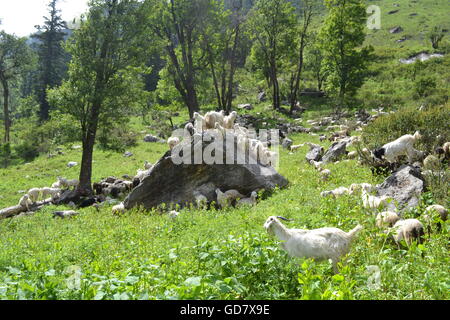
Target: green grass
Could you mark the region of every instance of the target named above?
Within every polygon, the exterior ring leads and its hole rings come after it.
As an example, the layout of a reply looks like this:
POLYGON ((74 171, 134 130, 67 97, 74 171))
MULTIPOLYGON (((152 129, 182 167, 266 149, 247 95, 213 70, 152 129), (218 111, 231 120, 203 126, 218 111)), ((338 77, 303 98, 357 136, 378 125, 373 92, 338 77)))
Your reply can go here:
MULTIPOLYGON (((33 216, 16 218, 0 221, 0 298, 7 299, 447 299, 449 286, 448 277, 448 233, 434 233, 423 245, 413 246, 408 250, 400 250, 388 242, 384 234, 374 227, 374 217, 363 210, 358 196, 345 196, 334 200, 320 197, 320 192, 356 182, 380 183, 382 178, 372 176, 369 169, 358 165, 354 160, 327 165, 332 172, 331 180, 322 182, 317 173, 304 159, 307 147, 293 154, 281 149, 279 172, 291 181, 289 187, 275 192, 252 208, 203 211, 184 208, 176 221, 155 212, 130 211, 120 217, 112 215, 110 206, 98 212, 91 208, 80 210, 80 215, 68 220, 53 219, 51 213, 59 207, 47 207, 33 216), (309 260, 291 258, 279 248, 276 240, 268 236, 262 226, 269 215, 281 215, 296 220, 288 226, 301 228, 338 227, 348 232, 359 222, 365 227, 356 240, 338 275, 333 275, 330 262, 316 263, 309 260), (381 287, 369 289, 371 273, 366 269, 371 264, 381 269, 381 287)), ((77 178, 78 168, 65 168, 67 161, 79 161, 81 152, 68 149, 65 155, 53 159, 39 158, 30 164, 1 170, 1 207, 14 205, 20 197, 17 191, 51 184, 57 175, 77 178)), ((110 153, 95 150, 93 181, 111 175, 133 174, 142 164, 144 159, 154 162, 166 151, 166 145, 142 143, 130 150, 135 156, 125 159, 121 153, 110 153)), ((302 134, 292 135, 295 144, 308 141, 319 143, 318 138, 302 134)), ((423 207, 409 213, 411 217, 420 214, 423 207)), ((143 130, 136 119, 135 128, 143 130)), ((261 111, 262 103, 255 112, 261 111)))

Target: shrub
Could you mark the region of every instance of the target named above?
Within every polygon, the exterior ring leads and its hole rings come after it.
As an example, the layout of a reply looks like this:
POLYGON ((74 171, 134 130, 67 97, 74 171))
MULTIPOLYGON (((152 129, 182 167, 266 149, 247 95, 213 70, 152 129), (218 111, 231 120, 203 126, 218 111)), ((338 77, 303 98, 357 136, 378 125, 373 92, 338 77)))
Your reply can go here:
POLYGON ((422 139, 415 144, 415 148, 427 152, 431 152, 437 147, 450 140, 450 128, 448 124, 450 120, 449 104, 445 104, 447 105, 431 107, 423 111, 419 111, 415 108, 403 108, 394 113, 380 117, 370 124, 365 128, 362 136, 363 142, 368 148, 372 150, 398 138, 405 134, 413 134, 416 130, 422 134, 422 139))
POLYGON ((34 144, 27 141, 26 141, 21 144, 17 145, 15 148, 16 153, 19 157, 28 162, 32 161, 33 160, 40 155, 39 154, 38 146, 34 144))
POLYGON ((127 147, 131 147, 136 146, 137 142, 137 138, 135 133, 131 132, 126 128, 120 127, 110 129, 106 128, 100 130, 98 138, 99 148, 106 150, 110 150, 120 152, 124 152, 127 147))
POLYGON ((11 148, 10 143, 0 144, 0 163, 6 168, 8 165, 11 158, 11 148))
POLYGON ((414 86, 414 91, 415 95, 421 98, 431 95, 436 88, 437 86, 436 80, 434 77, 430 76, 422 76, 415 81, 414 86))

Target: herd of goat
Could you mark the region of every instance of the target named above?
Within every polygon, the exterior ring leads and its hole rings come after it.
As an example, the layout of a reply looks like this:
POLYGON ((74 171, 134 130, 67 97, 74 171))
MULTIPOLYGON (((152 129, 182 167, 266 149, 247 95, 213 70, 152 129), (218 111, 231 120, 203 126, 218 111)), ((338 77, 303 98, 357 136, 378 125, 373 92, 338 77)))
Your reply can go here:
MULTIPOLYGON (((345 232, 337 228, 323 228, 311 230, 286 228, 280 220, 289 220, 281 216, 270 216, 264 224, 264 228, 282 242, 281 246, 290 256, 312 258, 316 260, 332 259, 334 272, 338 272, 337 265, 341 257, 349 252, 351 241, 363 227, 359 225, 349 232, 345 232)), ((273 165, 277 154, 269 149, 268 143, 248 137, 249 129, 234 123, 238 114, 234 111, 227 115, 223 112, 211 111, 202 116, 199 112, 194 114, 194 123, 188 123, 184 129, 184 137, 173 136, 167 140, 170 151, 185 143, 191 143, 191 137, 197 135, 224 136, 226 130, 231 130, 236 138, 238 150, 245 152, 264 165, 273 165)), ((336 198, 345 195, 361 194, 362 207, 376 213, 376 226, 380 228, 389 228, 384 232, 392 232, 395 242, 400 245, 403 239, 409 246, 414 239, 422 243, 425 227, 418 219, 403 219, 390 197, 373 195, 375 187, 367 183, 355 183, 347 187, 340 187, 333 190, 321 192, 321 196, 336 198)), ((414 144, 422 137, 418 131, 412 135, 406 134, 374 151, 363 149, 362 152, 373 158, 393 163, 397 162, 401 156, 406 156, 411 164, 420 152, 414 148, 414 144)), ((33 188, 19 200, 19 205, 29 210, 29 205, 37 202, 41 197, 45 200, 48 196, 52 202, 61 195, 62 190, 77 187, 78 181, 59 177, 51 187, 33 188)), ((133 181, 120 181, 120 188, 113 180, 94 185, 95 192, 113 196, 122 195, 141 183, 143 179, 151 173, 153 165, 146 161, 143 169, 138 169, 133 181)), ((233 205, 237 207, 256 205, 258 196, 257 189, 246 196, 235 190, 224 190, 216 189, 217 204, 221 209, 233 205)), ((433 221, 446 221, 448 213, 447 209, 440 205, 433 205, 426 208, 426 214, 423 218, 430 233, 433 221)), ((436 169, 440 163, 442 154, 448 158, 450 154, 450 142, 446 142, 439 150, 439 154, 427 156, 422 162, 422 167, 430 171, 436 169)), ((346 139, 347 145, 360 142, 359 136, 349 137, 347 126, 335 126, 331 129, 340 129, 337 134, 331 136, 334 141, 346 139)), ((323 168, 323 162, 311 160, 309 163, 317 170, 324 181, 331 176, 331 170, 323 168)), ((193 195, 198 208, 207 208, 208 199, 196 190, 193 195)), ((121 213, 125 211, 124 203, 119 203, 112 207, 112 213, 121 213)), ((64 217, 76 215, 76 211, 57 211, 54 216, 64 217)), ((305 145, 313 147, 318 145, 306 143, 299 145, 293 145, 289 148, 292 153, 305 145)), ((347 159, 355 159, 359 154, 355 151, 347 153, 347 159)), ((172 210, 168 215, 174 219, 180 214, 172 210)))

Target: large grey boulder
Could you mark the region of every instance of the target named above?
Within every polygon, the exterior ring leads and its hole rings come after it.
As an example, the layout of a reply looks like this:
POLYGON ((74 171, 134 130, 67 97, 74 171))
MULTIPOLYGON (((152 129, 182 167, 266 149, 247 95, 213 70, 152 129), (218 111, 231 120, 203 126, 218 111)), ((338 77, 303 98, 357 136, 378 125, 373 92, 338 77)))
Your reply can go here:
POLYGON ((310 162, 312 160, 316 161, 320 161, 321 160, 323 155, 324 149, 322 146, 315 144, 310 144, 310 151, 306 154, 306 158, 307 162, 310 162))
POLYGON ((420 169, 409 165, 403 165, 382 183, 376 187, 378 196, 383 196, 383 195, 391 197, 397 202, 397 208, 402 210, 417 206, 418 205, 421 193, 425 191, 426 187, 424 179, 420 172, 420 169))
MULTIPOLYGON (((217 201, 215 190, 219 188, 222 192, 232 189, 238 190, 242 195, 249 195, 252 191, 265 189, 270 190, 276 187, 285 187, 289 182, 272 167, 259 164, 250 164, 246 161, 242 161, 242 154, 235 152, 233 164, 207 164, 203 162, 199 164, 175 164, 172 152, 168 151, 154 166, 149 176, 145 177, 142 181, 128 196, 124 202, 125 209, 129 209, 138 206, 142 206, 147 209, 156 208, 164 204, 168 207, 172 207, 176 205, 183 207, 195 202, 194 192, 199 192, 205 196, 209 202, 217 201)), ((202 150, 209 145, 203 141, 202 150)))
POLYGON ((333 162, 337 161, 346 154, 346 147, 347 143, 345 141, 341 141, 339 142, 334 142, 331 146, 322 157, 322 161, 326 163, 327 162, 333 162))

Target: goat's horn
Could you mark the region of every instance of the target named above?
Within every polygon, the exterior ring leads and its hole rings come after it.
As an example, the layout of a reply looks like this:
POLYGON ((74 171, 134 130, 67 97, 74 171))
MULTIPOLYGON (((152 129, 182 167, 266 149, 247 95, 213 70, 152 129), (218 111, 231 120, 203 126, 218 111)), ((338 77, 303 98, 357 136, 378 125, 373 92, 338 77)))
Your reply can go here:
POLYGON ((276 217, 285 221, 292 221, 294 220, 288 219, 287 218, 280 216, 278 216, 276 217))

